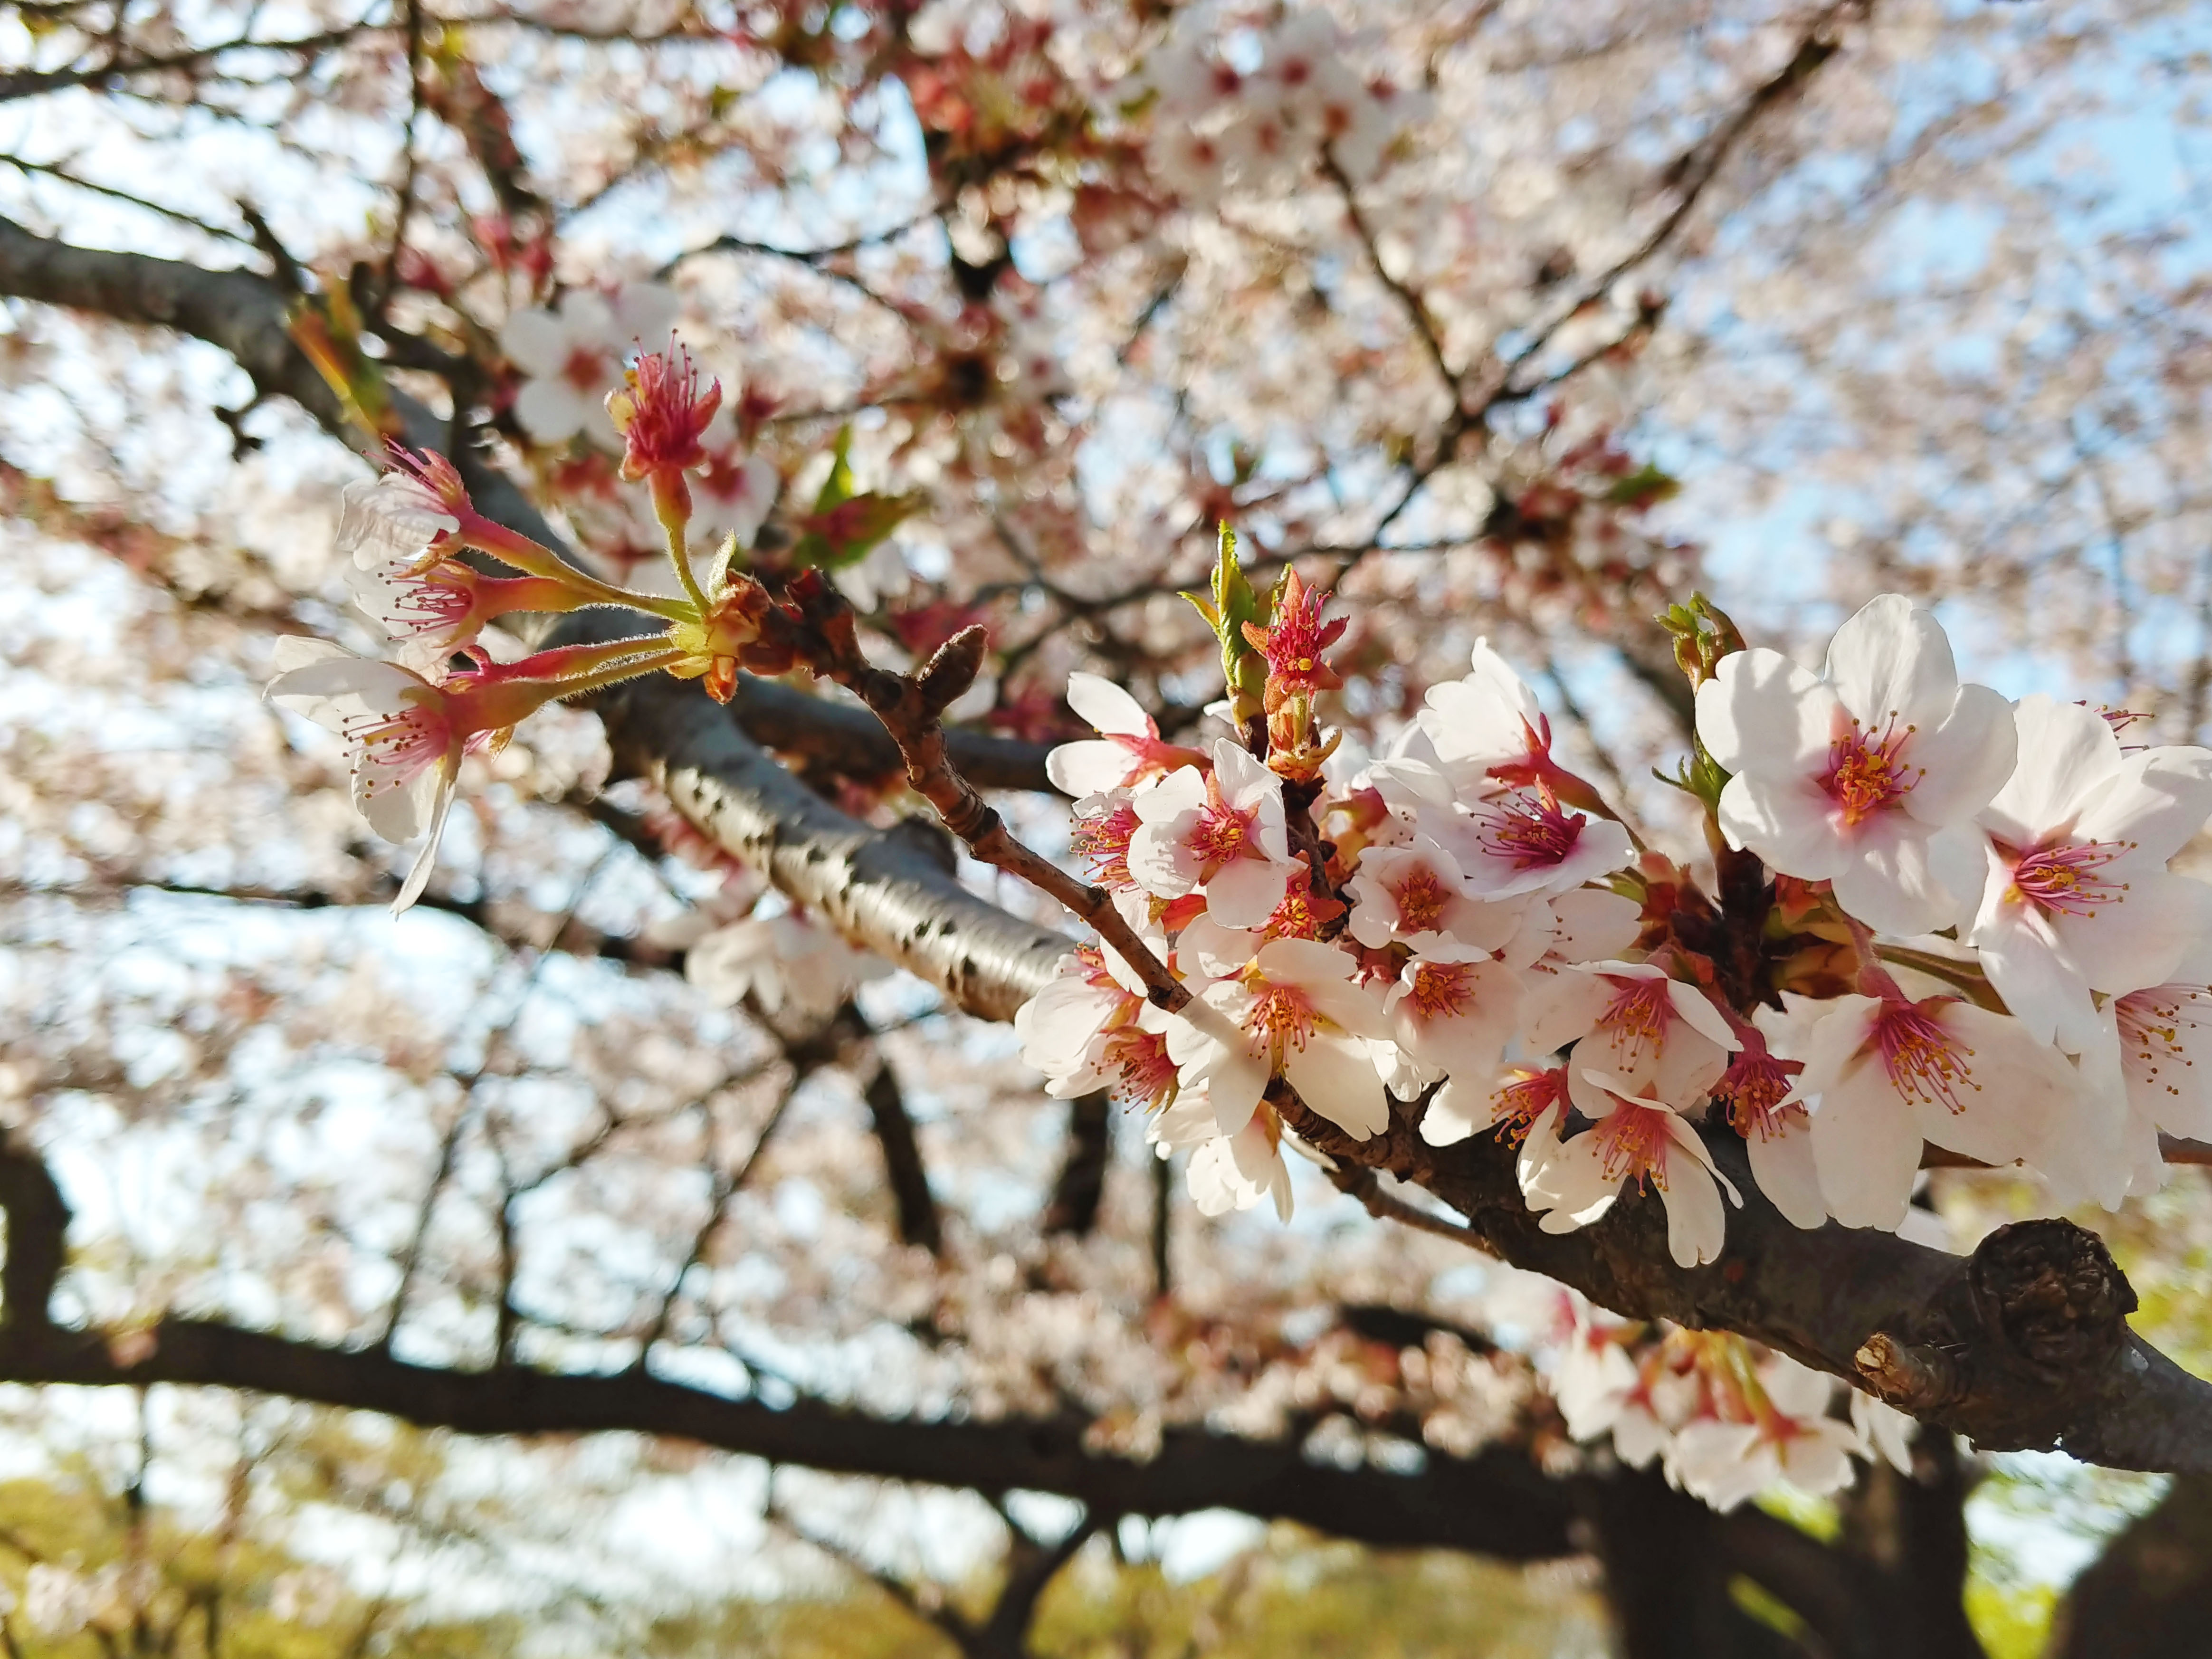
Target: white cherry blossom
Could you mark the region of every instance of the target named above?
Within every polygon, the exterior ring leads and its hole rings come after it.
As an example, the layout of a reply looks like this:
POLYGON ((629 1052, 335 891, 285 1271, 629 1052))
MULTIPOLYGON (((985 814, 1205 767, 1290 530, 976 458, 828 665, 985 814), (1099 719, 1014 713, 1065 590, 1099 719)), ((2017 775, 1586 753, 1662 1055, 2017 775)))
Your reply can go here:
POLYGON ((1936 997, 1917 1002, 1853 994, 1811 1006, 1791 1000, 1802 1021, 1793 1033, 1778 1032, 1805 1066, 1790 1099, 1809 1107, 1812 1144, 1821 1192, 1832 1215, 1844 1224, 1895 1230, 1903 1223, 1918 1171, 1923 1139, 1996 1165, 2025 1160, 2048 1170, 2063 1157, 2117 1157, 2117 1132, 2110 1146, 2081 1148, 2086 1092, 2071 1068, 2048 1046, 2038 1043, 2013 1019, 1956 999, 1936 997))
POLYGON ((1389 1025, 1375 998, 1350 980, 1357 963, 1345 952, 1319 942, 1281 938, 1262 944, 1240 975, 1206 984, 1168 1032, 1168 1046, 1187 1085, 1206 1084, 1223 1134, 1242 1133, 1273 1073, 1282 1074, 1309 1106, 1358 1139, 1368 1138, 1389 1124, 1377 1044, 1389 1046, 1389 1025))
POLYGON ((1532 1132, 1518 1168, 1524 1195, 1547 1232, 1568 1232, 1596 1221, 1610 1209, 1627 1181, 1657 1189, 1666 1207, 1670 1255, 1679 1266, 1690 1268, 1717 1258, 1724 1245, 1724 1215, 1719 1194, 1723 1188, 1739 1206, 1741 1197, 1717 1170, 1695 1129, 1673 1104, 1648 1092, 1650 1085, 1615 1073, 1577 1066, 1570 1070, 1569 1086, 1577 1107, 1595 1121, 1593 1127, 1563 1141, 1532 1132))
POLYGON ((1418 835, 1402 845, 1365 848, 1346 890, 1353 906, 1348 928, 1359 943, 1378 950, 1395 942, 1437 958, 1473 959, 1498 951, 1521 929, 1519 908, 1484 903, 1468 895, 1456 860, 1429 836, 1418 835))
POLYGON ((1674 979, 1658 964, 1601 961, 1568 966, 1522 1018, 1523 1041, 1530 1051, 1545 1054, 1574 1042, 1577 1068, 1596 1067, 1627 1079, 1638 1086, 1649 1080, 1666 1099, 1694 1103, 1723 1074, 1729 1054, 1742 1045, 1723 1016, 1701 988, 1674 979))
POLYGON ((848 1000, 860 984, 890 971, 881 959, 852 947, 837 933, 787 910, 773 915, 749 917, 707 933, 685 952, 685 978, 715 1002, 733 1006, 750 995, 771 1016, 787 1010, 816 1018, 833 1014, 848 1000))
MULTIPOLYGON (((1517 976, 1500 962, 1466 959, 1455 954, 1441 959, 1416 955, 1401 967, 1397 981, 1386 992, 1382 1004, 1399 1054, 1430 1073, 1424 1082, 1438 1078, 1486 1078, 1495 1072, 1516 1025, 1520 1000, 1517 976)), ((1394 1091, 1409 1098, 1418 1089, 1394 1091)))
POLYGON ((1289 854, 1280 778, 1234 742, 1220 738, 1213 744, 1210 771, 1182 767, 1133 796, 1131 804, 1140 823, 1130 842, 1127 866, 1138 884, 1159 897, 1172 898, 1203 889, 1209 915, 1225 927, 1249 928, 1264 925, 1280 901, 1297 865, 1289 854))
POLYGON ((562 296, 556 309, 530 308, 515 313, 501 331, 501 347, 526 378, 514 398, 514 416, 534 441, 544 444, 562 443, 582 432, 604 448, 621 452, 623 440, 605 407, 607 395, 623 385, 625 355, 635 344, 665 337, 676 319, 680 302, 673 291, 656 283, 625 283, 610 297, 591 289, 573 289, 562 296))
POLYGON ((1207 759, 1203 751, 1163 742, 1155 721, 1125 689, 1101 677, 1077 672, 1069 675, 1066 696, 1071 708, 1101 733, 1100 738, 1057 745, 1046 758, 1048 776, 1056 788, 1078 798, 1146 783, 1181 769, 1203 766, 1207 759))
POLYGON ((1963 836, 1941 837, 1941 831, 1966 825, 1990 800, 2013 770, 2015 738, 2008 705, 1988 687, 1960 684, 1948 640, 1933 614, 1893 593, 1875 599, 1841 627, 1831 642, 1824 678, 1816 678, 1774 651, 1752 648, 1726 656, 1697 695, 1697 733, 1714 761, 1733 775, 1720 796, 1717 822, 1731 846, 1752 850, 1777 871, 1809 881, 1829 880, 1844 910, 1878 931, 1903 934, 1932 931, 1954 922, 1980 878, 1963 836))
POLYGON ((2212 887, 2170 873, 2166 865, 2212 814, 2212 751, 2163 746, 2126 755, 2107 720, 2094 710, 2036 693, 2016 706, 2020 762, 2011 778, 1976 818, 1985 836, 1986 879, 1971 928, 1963 936, 2008 1008, 2031 1036, 2078 1054, 2094 1040, 2097 1015, 2091 992, 2124 993, 2165 981, 2212 921, 2212 887))
POLYGON ((1469 675, 1430 687, 1419 722, 1432 745, 1438 763, 1457 794, 1472 798, 1486 792, 1496 781, 1519 783, 1533 781, 1550 769, 1551 732, 1548 720, 1534 693, 1498 653, 1482 638, 1474 646, 1469 675))

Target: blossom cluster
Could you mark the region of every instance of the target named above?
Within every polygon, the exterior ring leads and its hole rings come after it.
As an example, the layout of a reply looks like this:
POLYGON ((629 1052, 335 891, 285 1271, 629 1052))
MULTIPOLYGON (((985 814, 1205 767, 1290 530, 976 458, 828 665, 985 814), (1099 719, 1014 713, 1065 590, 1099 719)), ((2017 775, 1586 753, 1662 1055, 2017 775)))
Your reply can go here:
POLYGON ((1359 76, 1346 61, 1346 41, 1331 16, 1319 9, 1297 10, 1270 22, 1255 19, 1238 27, 1210 7, 1183 12, 1170 38, 1152 53, 1129 90, 1133 98, 1153 99, 1148 159, 1156 174, 1188 201, 1212 202, 1230 192, 1270 192, 1291 185, 1315 156, 1323 153, 1355 184, 1377 173, 1392 143, 1427 111, 1425 95, 1359 76))
POLYGON ((1231 674, 1230 730, 1201 744, 1170 744, 1126 690, 1078 675, 1069 699, 1100 735, 1055 751, 1051 775, 1076 801, 1074 846, 1152 959, 1150 971, 1103 944, 1079 948, 1018 1021, 1026 1057, 1060 1095, 1110 1087, 1147 1108, 1155 1143, 1191 1149, 1189 1188, 1207 1212, 1290 1200, 1283 1091, 1355 1142, 1406 1123, 1436 1146, 1487 1132, 1516 1146, 1520 1188, 1547 1231, 1591 1224, 1631 1188, 1660 1194, 1673 1258, 1686 1267, 1717 1259, 1741 1192, 1712 1155, 1718 1137, 1740 1137, 1759 1191, 1796 1225, 1902 1226, 1928 1143, 1978 1162, 2032 1168, 2063 1203, 2092 1196, 2112 1206, 2163 1178, 2158 1134, 2212 1132, 2203 1033, 2212 1027, 2212 952, 2202 943, 2211 889, 2168 867, 2212 813, 2212 752, 2128 746, 2100 710, 1960 683, 1937 618, 1894 594, 1873 600, 1837 632, 1820 673, 1719 630, 1677 630, 1697 689, 1698 752, 1682 782, 1708 811, 1719 880, 1646 850, 1589 784, 1559 764, 1538 698, 1486 644, 1377 758, 1358 762, 1319 731, 1313 698, 1335 682, 1322 654, 1340 629, 1295 579, 1234 627, 1213 607, 1231 674))
POLYGON ((1672 1484, 1724 1512, 1779 1482, 1814 1498, 1840 1491, 1853 1480, 1852 1459, 1882 1460, 1903 1473, 1911 1474, 1911 1418, 1871 1396, 1736 1334, 1617 1319, 1566 1287, 1531 1274, 1511 1273, 1488 1298, 1493 1312, 1527 1338, 1570 1435, 1583 1443, 1607 1442, 1621 1462, 1638 1469, 1657 1464, 1672 1484))

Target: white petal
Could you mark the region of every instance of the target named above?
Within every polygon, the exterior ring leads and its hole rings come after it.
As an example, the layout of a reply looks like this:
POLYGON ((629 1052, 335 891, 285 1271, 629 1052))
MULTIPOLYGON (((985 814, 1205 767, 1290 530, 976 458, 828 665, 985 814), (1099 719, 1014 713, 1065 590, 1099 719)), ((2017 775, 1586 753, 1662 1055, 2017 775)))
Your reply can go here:
POLYGON ((1810 882, 1831 878, 1846 862, 1849 854, 1835 828, 1835 805, 1808 775, 1768 776, 1745 772, 1732 777, 1723 788, 1717 805, 1717 823, 1731 845, 1753 850, 1777 871, 1810 882))
POLYGON ((1833 693, 1811 674, 1774 651, 1755 648, 1731 653, 1718 663, 1716 676, 1699 688, 1695 700, 1698 735, 1716 763, 1732 774, 1751 770, 1778 775, 1799 775, 1824 759, 1832 740, 1838 705, 1833 693))
POLYGON ((1782 1114, 1771 1135, 1755 1132, 1746 1139, 1746 1146, 1753 1178, 1760 1191, 1785 1218, 1801 1229, 1817 1229, 1827 1220, 1828 1212, 1820 1185, 1809 1121, 1802 1112, 1794 1109, 1782 1114))
POLYGON ((1819 1183, 1830 1212, 1844 1225, 1895 1230, 1904 1218, 1921 1163, 1921 1133, 1917 1114, 1892 1086, 1878 1060, 1866 1057, 1824 1092, 1811 1118, 1811 1131, 1819 1183))
POLYGON ((1825 678, 1847 711, 1866 728, 1877 731, 1893 718, 1900 724, 1932 729, 1951 713, 1959 684, 1954 657, 1947 636, 1932 612, 1893 592, 1875 597, 1840 627, 1828 648, 1825 678))
POLYGON ((2020 752, 2026 757, 1979 816, 1979 823, 2013 845, 2024 849, 2033 847, 2052 833, 2069 830, 2084 806, 2120 769, 2122 756, 2118 739, 2108 723, 2093 710, 2037 692, 2021 699, 2013 709, 2020 752))
POLYGON ((1122 687, 1099 676, 1079 672, 1069 674, 1066 695, 1069 707, 1100 733, 1146 737, 1156 735, 1154 722, 1130 693, 1122 687))
POLYGON ((543 378, 559 374, 571 348, 568 332, 550 311, 532 307, 513 314, 502 328, 499 337, 503 352, 526 376, 543 378))
POLYGON ((1125 744, 1104 739, 1085 739, 1060 744, 1048 752, 1046 763, 1047 776, 1055 788, 1072 797, 1079 798, 1113 790, 1127 785, 1133 768, 1133 756, 1125 744))
POLYGON ((1302 1049, 1293 1048, 1284 1056, 1286 1077, 1305 1103, 1354 1137, 1364 1139, 1389 1127, 1387 1097, 1371 1052, 1364 1039, 1336 1036, 1316 1032, 1302 1049))
POLYGON ((1710 1173, 1687 1158, 1669 1158, 1668 1183, 1661 1191, 1667 1214, 1669 1251, 1677 1266, 1688 1269, 1718 1258, 1725 1244, 1724 1212, 1717 1187, 1710 1173))
POLYGON ((588 424, 593 406, 564 380, 542 378, 527 380, 517 394, 512 409, 518 422, 535 441, 554 445, 573 437, 588 424))
POLYGON ((429 835, 390 909, 394 917, 412 906, 423 890, 437 856, 456 788, 458 768, 450 766, 440 769, 434 799, 429 808, 429 835))
MULTIPOLYGON (((1291 866, 1261 859, 1237 859, 1224 866, 1206 884, 1208 915, 1225 928, 1249 929, 1263 927, 1285 894, 1291 866)), ((1130 866, 1135 874, 1133 858, 1130 866)))
POLYGON ((2014 772, 2018 742, 2012 708, 2002 696, 1986 686, 1971 684, 1960 688, 1954 710, 1936 729, 1915 734, 1900 750, 1900 762, 1926 770, 1901 799, 1905 813, 1924 823, 1939 826, 1964 822, 1983 809, 2014 772))

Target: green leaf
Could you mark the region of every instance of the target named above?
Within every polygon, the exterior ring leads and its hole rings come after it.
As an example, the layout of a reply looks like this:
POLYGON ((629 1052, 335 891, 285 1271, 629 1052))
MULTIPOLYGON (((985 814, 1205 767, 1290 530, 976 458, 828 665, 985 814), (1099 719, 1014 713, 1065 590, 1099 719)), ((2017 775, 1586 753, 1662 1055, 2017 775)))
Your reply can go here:
POLYGON ((1638 471, 1616 481, 1606 493, 1605 499, 1614 504, 1640 508, 1679 495, 1681 486, 1679 480, 1649 461, 1638 471))
POLYGON ((849 425, 839 430, 832 465, 811 513, 800 524, 801 532, 793 550, 793 561, 801 566, 835 569, 856 562, 887 537, 896 526, 921 505, 921 497, 856 492, 849 454, 852 433, 849 425))

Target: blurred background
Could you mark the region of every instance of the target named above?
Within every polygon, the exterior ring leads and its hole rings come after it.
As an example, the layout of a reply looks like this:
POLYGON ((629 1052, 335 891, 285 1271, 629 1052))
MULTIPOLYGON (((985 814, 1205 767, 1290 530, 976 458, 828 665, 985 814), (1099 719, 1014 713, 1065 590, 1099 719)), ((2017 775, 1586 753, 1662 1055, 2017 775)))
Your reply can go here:
MULTIPOLYGON (((0 1390, 0 1646, 13 1654, 1516 1655, 1831 1653, 1720 1522, 1606 1508, 1613 1454, 1572 1440, 1549 1395, 1545 1292, 1446 1240, 1374 1219, 1302 1165, 1295 1217, 1200 1215, 1120 1104, 1047 1099, 1012 1037, 859 956, 686 828, 581 709, 549 709, 472 768, 428 898, 397 921, 384 910, 407 863, 352 813, 339 745, 259 701, 275 637, 311 631, 370 648, 331 544, 362 444, 254 354, 319 339, 359 390, 413 397, 532 493, 582 556, 625 574, 651 543, 592 415, 629 337, 672 325, 728 395, 702 510, 765 562, 818 552, 892 661, 982 622, 994 653, 962 715, 1003 762, 1004 808, 1043 847, 1068 845, 1040 746, 1079 732, 1060 699, 1077 668, 1127 684, 1172 736, 1218 690, 1209 637, 1182 602, 1228 519, 1259 572, 1291 562, 1340 595, 1347 741, 1379 748, 1486 635, 1539 688, 1567 754, 1663 841, 1690 823, 1651 773, 1684 745, 1684 696, 1651 613, 1701 587, 1759 641, 1810 651, 1868 595, 1899 589, 1936 606, 1973 678, 2140 711, 2154 742, 2202 740, 2212 690, 2212 13, 2144 0, 1173 4, 1146 0, 15 0, 1 8, 0 487, 0 1118, 71 1212, 54 1313, 128 1355, 169 1316, 447 1371, 647 1376, 760 1409, 750 1449, 656 1435, 653 1395, 618 1431, 466 1437, 299 1398, 189 1387, 0 1390), (1018 1460, 971 1477, 900 1425, 1036 1424, 1178 1476, 1173 1508, 1074 1501, 1018 1460), (1558 1499, 1449 1482, 1343 1525, 1206 1473, 1250 1443, 1347 1479, 1432 1480, 1493 1452, 1558 1499), (1700 1553, 1736 1645, 1650 1646, 1620 1598, 1664 1533, 1700 1553), (97 283, 52 276, 53 243, 151 257, 97 283), (839 489, 885 503, 881 528, 817 550, 839 489), (182 267, 252 273, 247 290, 163 284, 182 267)), ((2135 1518, 2158 1511, 2191 1595, 2212 1575, 2212 1503, 2170 1480, 1923 1446, 1921 1471, 1815 1498, 1776 1488, 1757 1511, 1856 1573, 1897 1545, 1901 1492, 1948 1505, 1974 1641, 1990 1656, 2183 1652, 2124 1615, 2135 1518)), ((2126 1215, 2091 1214, 2144 1297, 2136 1328, 2193 1370, 2212 1369, 2212 1194, 2189 1168, 2126 1215)), ((841 811, 882 824, 911 811, 883 766, 739 710, 750 730, 841 811)), ((2039 1199, 1994 1173, 1942 1171, 1929 1200, 1957 1249, 2039 1199)), ((1032 898, 966 865, 975 890, 1042 919, 1032 898)))

